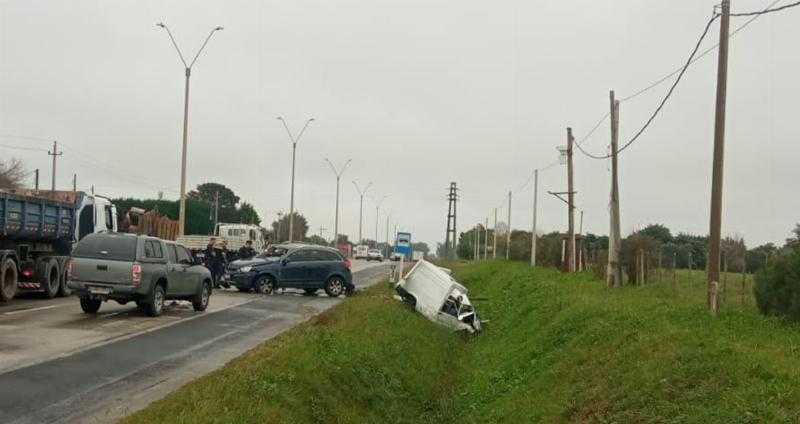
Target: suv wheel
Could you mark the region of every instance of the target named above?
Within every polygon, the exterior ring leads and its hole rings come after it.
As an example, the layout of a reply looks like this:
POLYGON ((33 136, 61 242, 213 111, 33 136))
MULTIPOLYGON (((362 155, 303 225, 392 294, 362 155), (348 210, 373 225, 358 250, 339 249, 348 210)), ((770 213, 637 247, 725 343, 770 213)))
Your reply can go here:
POLYGON ((91 314, 96 314, 101 306, 102 301, 98 299, 94 299, 83 295, 80 299, 80 306, 84 313, 91 314))
POLYGON ((199 293, 193 298, 192 303, 193 307, 195 311, 201 312, 206 310, 208 305, 212 290, 211 283, 209 282, 203 282, 200 293, 199 293))
POLYGON ((162 285, 155 285, 152 290, 149 297, 148 301, 144 305, 144 311, 147 315, 152 317, 156 317, 160 315, 162 311, 165 299, 165 294, 164 289, 162 285))
POLYGON ((345 292, 345 284, 342 278, 334 276, 329 279, 326 283, 324 289, 326 293, 329 297, 337 297, 341 295, 345 292))
POLYGON ((270 277, 265 275, 258 277, 254 284, 254 289, 256 293, 268 295, 273 293, 275 288, 275 284, 273 279, 270 277))

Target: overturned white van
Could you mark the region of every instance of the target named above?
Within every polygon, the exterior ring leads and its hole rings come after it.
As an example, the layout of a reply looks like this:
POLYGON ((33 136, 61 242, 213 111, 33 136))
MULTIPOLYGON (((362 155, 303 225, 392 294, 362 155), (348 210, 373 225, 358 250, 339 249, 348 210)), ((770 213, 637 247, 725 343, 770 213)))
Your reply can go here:
POLYGON ((481 324, 478 316, 467 296, 468 290, 452 278, 449 270, 434 265, 424 260, 419 260, 407 274, 397 284, 395 288, 402 301, 414 307, 416 311, 433 321, 439 323, 455 330, 463 330, 473 333, 481 331, 481 324))

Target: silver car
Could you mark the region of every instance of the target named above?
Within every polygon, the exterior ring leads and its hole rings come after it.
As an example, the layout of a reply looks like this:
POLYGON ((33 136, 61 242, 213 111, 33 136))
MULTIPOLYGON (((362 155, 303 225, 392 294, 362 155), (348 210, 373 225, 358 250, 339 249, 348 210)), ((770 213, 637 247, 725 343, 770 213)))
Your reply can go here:
POLYGON ((97 312, 104 301, 113 300, 123 305, 132 301, 149 316, 159 316, 166 300, 190 300, 196 311, 203 311, 207 308, 212 290, 212 280, 209 270, 194 260, 189 251, 182 245, 147 236, 113 233, 98 233, 86 237, 76 244, 68 268, 68 286, 78 294, 83 311, 92 314, 97 312))

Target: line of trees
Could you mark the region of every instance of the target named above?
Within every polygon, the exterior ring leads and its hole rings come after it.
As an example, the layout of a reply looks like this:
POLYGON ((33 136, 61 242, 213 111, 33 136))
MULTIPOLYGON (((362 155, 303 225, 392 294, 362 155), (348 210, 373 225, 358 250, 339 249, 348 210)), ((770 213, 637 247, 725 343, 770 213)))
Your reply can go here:
MULTIPOLYGON (((630 279, 635 283, 638 273, 637 268, 643 258, 648 270, 659 267, 685 269, 704 269, 707 262, 708 237, 681 232, 675 236, 667 226, 660 224, 651 224, 631 234, 622 241, 622 260, 630 279)), ((722 269, 729 272, 755 272, 763 268, 770 257, 787 247, 800 246, 800 223, 793 231, 794 237, 787 240, 786 245, 781 248, 770 242, 749 249, 743 238, 738 236, 728 236, 722 240, 722 269)), ((460 233, 457 248, 458 258, 470 260, 474 259, 475 243, 479 242, 479 250, 483 255, 484 247, 484 239, 488 233, 488 251, 491 258, 494 235, 493 229, 486 229, 480 225, 467 231, 460 233)), ((561 267, 563 233, 553 232, 537 236, 537 263, 546 266, 561 267)), ((608 236, 589 233, 583 236, 582 245, 584 262, 604 267, 607 260, 608 236)), ((531 249, 531 231, 512 230, 509 255, 510 259, 526 261, 530 259, 531 249)), ((507 249, 506 231, 498 231, 497 244, 497 258, 505 258, 507 249)), ((440 245, 436 254, 443 253, 440 245)))

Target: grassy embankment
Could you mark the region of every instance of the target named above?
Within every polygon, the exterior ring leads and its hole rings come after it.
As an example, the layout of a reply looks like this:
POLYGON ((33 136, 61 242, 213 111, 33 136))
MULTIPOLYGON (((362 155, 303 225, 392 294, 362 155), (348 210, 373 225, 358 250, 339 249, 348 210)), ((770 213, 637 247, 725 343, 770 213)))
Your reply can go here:
POLYGON ((499 262, 454 267, 457 278, 471 289, 479 312, 486 321, 484 334, 472 339, 446 332, 394 301, 387 286, 377 287, 247 353, 224 368, 194 382, 127 420, 131 423, 176 422, 433 422, 551 422, 574 421, 625 422, 757 422, 800 421, 800 326, 757 315, 749 290, 743 302, 730 292, 719 318, 711 318, 704 309, 704 287, 699 272, 645 286, 610 290, 587 274, 569 276, 546 269, 532 270, 523 264, 499 262))

